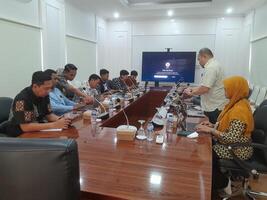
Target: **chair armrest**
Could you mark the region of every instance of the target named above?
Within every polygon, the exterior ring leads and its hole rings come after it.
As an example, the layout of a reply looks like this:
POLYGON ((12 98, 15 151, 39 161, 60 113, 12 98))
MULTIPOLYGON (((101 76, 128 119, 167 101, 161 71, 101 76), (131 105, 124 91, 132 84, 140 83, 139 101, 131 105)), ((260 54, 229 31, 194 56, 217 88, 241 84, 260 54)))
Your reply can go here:
MULTIPOLYGON (((259 174, 256 169, 252 168, 251 167, 250 165, 249 167, 245 161, 238 158, 235 154, 233 150, 238 146, 238 143, 234 144, 228 145, 228 149, 232 156, 234 161, 237 164, 249 174, 250 174, 255 178, 253 179, 257 179, 259 176, 259 174)), ((241 143, 239 144, 240 146, 238 147, 243 146, 247 146, 252 144, 250 143, 241 143)))
POLYGON ((256 143, 252 143, 251 145, 253 148, 257 148, 263 150, 267 150, 267 145, 263 144, 256 143))

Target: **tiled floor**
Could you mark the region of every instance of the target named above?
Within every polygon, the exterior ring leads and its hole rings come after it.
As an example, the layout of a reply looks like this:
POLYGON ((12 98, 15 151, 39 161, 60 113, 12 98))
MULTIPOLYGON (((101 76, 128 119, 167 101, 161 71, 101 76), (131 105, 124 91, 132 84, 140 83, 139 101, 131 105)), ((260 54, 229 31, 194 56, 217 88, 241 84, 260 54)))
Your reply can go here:
MULTIPOLYGON (((251 179, 250 184, 252 188, 252 190, 256 191, 267 192, 267 175, 263 176, 262 174, 259 179, 255 181, 256 180, 252 180, 251 179)), ((230 199, 232 200, 243 200, 245 199, 241 196, 240 197, 236 197, 230 199)), ((257 200, 267 200, 267 198, 265 197, 256 197, 257 200)), ((219 198, 217 199, 215 200, 217 200, 221 199, 219 198)))

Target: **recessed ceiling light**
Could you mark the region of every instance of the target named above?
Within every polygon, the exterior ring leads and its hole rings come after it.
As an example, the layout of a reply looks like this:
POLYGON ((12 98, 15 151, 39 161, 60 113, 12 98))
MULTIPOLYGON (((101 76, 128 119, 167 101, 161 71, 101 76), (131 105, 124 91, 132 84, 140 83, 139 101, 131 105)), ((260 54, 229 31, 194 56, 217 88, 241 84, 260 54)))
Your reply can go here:
POLYGON ((120 17, 120 14, 117 12, 116 11, 113 15, 115 19, 116 17, 116 19, 120 17))
POLYGON ((173 16, 174 13, 173 10, 168 10, 167 14, 169 17, 173 16))
POLYGON ((175 20, 173 19, 169 20, 172 22, 175 22, 175 20))
POLYGON ((229 7, 228 9, 227 7, 226 13, 229 14, 233 12, 233 8, 229 7))
POLYGON ((221 20, 225 20, 224 16, 223 18, 222 16, 221 20))

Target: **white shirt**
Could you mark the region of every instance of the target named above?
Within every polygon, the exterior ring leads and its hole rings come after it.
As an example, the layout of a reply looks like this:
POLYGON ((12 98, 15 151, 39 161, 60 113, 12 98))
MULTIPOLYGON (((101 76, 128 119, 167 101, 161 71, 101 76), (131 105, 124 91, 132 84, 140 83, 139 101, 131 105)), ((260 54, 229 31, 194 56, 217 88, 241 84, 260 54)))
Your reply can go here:
POLYGON ((201 85, 210 88, 208 92, 202 95, 201 96, 201 105, 204 111, 209 112, 211 112, 217 109, 222 110, 227 102, 228 101, 225 96, 224 85, 223 86, 224 73, 218 62, 213 58, 212 58, 205 64, 204 69, 204 74, 201 81, 201 85))

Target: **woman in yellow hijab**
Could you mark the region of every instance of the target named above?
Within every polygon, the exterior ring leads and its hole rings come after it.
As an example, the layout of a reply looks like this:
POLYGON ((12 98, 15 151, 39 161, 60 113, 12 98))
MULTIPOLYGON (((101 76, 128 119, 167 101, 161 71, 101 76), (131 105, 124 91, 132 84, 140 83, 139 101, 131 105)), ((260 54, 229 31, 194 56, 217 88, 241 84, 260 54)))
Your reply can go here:
MULTIPOLYGON (((197 126, 197 132, 208 133, 212 134, 215 139, 215 143, 213 146, 214 155, 213 166, 213 179, 221 180, 218 182, 213 180, 215 189, 224 188, 228 185, 229 182, 227 177, 220 173, 217 164, 217 159, 233 159, 233 158, 226 145, 237 143, 249 143, 250 141, 251 133, 254 128, 254 124, 253 115, 251 110, 250 105, 247 99, 249 93, 249 89, 248 82, 243 77, 237 76, 226 78, 223 82, 225 90, 225 95, 229 100, 229 102, 219 116, 216 124, 214 125, 208 122, 205 122, 197 126)), ((234 154, 239 158, 244 160, 248 159, 252 156, 253 152, 253 148, 250 146, 241 146, 234 149, 234 154)))

